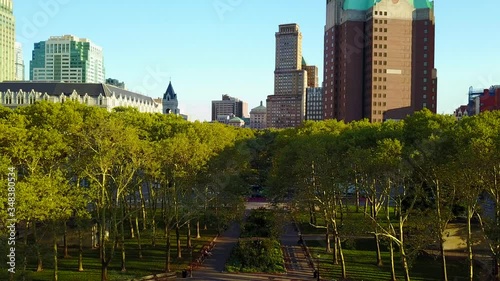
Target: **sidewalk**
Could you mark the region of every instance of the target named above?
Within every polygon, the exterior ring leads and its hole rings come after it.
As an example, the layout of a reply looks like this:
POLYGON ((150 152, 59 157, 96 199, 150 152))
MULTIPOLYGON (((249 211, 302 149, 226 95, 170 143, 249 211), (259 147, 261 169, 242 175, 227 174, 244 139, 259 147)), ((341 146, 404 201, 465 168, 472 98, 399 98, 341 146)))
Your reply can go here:
MULTIPOLYGON (((192 272, 192 277, 186 279, 195 280, 219 280, 223 281, 246 280, 253 280, 296 281, 309 280, 313 280, 313 270, 309 265, 309 263, 300 245, 298 245, 298 234, 291 222, 286 225, 284 233, 281 238, 282 248, 284 252, 286 267, 288 272, 285 274, 255 274, 245 273, 233 274, 224 272, 225 263, 229 257, 232 250, 237 243, 241 231, 240 227, 237 223, 233 223, 217 240, 216 245, 212 251, 212 256, 207 258, 201 267, 192 272)), ((258 208, 267 204, 253 202, 247 204, 247 212, 251 209, 258 208)))

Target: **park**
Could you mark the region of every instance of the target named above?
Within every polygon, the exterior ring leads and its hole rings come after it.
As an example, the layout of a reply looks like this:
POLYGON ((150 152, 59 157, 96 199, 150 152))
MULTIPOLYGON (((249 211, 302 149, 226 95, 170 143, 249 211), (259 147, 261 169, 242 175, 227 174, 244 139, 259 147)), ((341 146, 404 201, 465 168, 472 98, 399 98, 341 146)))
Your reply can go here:
POLYGON ((297 129, 257 130, 230 127, 216 123, 188 122, 174 115, 144 114, 130 108, 118 108, 110 112, 69 101, 62 104, 39 103, 13 110, 0 107, 0 201, 0 224, 3 230, 0 237, 0 280, 134 280, 188 278, 198 280, 313 280, 499 280, 498 267, 500 255, 500 189, 497 182, 500 175, 500 114, 492 111, 459 120, 450 116, 433 114, 425 109, 397 122, 372 123, 365 121, 346 123, 336 121, 306 122, 297 129))

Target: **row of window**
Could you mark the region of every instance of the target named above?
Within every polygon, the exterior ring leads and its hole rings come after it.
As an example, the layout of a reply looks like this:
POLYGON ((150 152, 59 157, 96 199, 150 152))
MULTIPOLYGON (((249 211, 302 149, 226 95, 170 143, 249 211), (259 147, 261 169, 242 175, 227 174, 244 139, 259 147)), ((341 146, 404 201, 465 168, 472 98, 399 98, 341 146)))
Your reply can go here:
POLYGON ((386 106, 386 102, 373 102, 373 105, 374 107, 379 106, 380 107, 381 106, 385 107, 386 106))

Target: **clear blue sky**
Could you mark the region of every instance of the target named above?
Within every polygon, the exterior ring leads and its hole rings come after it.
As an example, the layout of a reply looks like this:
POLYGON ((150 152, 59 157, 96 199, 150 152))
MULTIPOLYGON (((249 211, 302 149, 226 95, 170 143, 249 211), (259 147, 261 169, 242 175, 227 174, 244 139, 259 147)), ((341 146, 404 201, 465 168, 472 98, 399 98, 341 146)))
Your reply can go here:
MULTIPOLYGON (((124 81, 128 89, 137 91, 152 97, 160 97, 166 90, 170 77, 178 95, 181 112, 190 115, 191 120, 210 120, 211 100, 220 99, 222 94, 228 94, 248 102, 250 108, 255 107, 269 95, 273 93, 273 81, 275 42, 274 35, 281 23, 299 23, 303 36, 303 54, 309 64, 318 65, 321 83, 323 70, 323 39, 325 19, 325 0, 150 0, 146 1, 128 0, 14 0, 17 40, 23 44, 25 63, 28 69, 34 43, 56 36, 67 34, 89 39, 104 49, 106 76, 124 81)), ((436 5, 436 66, 438 70, 438 113, 451 113, 460 105, 466 103, 469 86, 486 87, 500 83, 500 22, 494 17, 500 9, 500 0, 467 1, 463 0, 437 0, 436 5)))

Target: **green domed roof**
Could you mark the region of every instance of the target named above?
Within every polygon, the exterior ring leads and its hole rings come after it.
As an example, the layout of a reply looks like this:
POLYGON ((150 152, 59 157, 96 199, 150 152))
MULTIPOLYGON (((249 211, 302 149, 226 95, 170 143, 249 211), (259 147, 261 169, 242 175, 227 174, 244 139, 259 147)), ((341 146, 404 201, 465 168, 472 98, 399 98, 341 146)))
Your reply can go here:
POLYGON ((367 10, 373 6, 377 3, 381 1, 382 0, 345 0, 343 7, 344 10, 367 10))
MULTIPOLYGON (((372 7, 381 1, 382 0, 345 0, 344 2, 343 9, 346 10, 361 10, 361 11, 370 9, 372 7)), ((433 0, 406 0, 414 7, 417 9, 425 9, 423 8, 433 9, 434 5, 434 4, 433 0)), ((401 0, 401 1, 405 1, 405 0, 401 0)))
POLYGON ((409 0, 410 4, 411 4, 417 9, 433 9, 434 7, 434 2, 430 0, 409 0))
POLYGON ((238 117, 234 117, 230 119, 229 122, 230 123, 241 123, 243 122, 244 124, 244 120, 242 120, 242 119, 238 117))
POLYGON ((252 114, 259 113, 266 113, 267 111, 266 107, 262 105, 264 104, 262 102, 261 100, 260 106, 257 107, 252 109, 250 112, 251 114, 254 113, 252 114))

